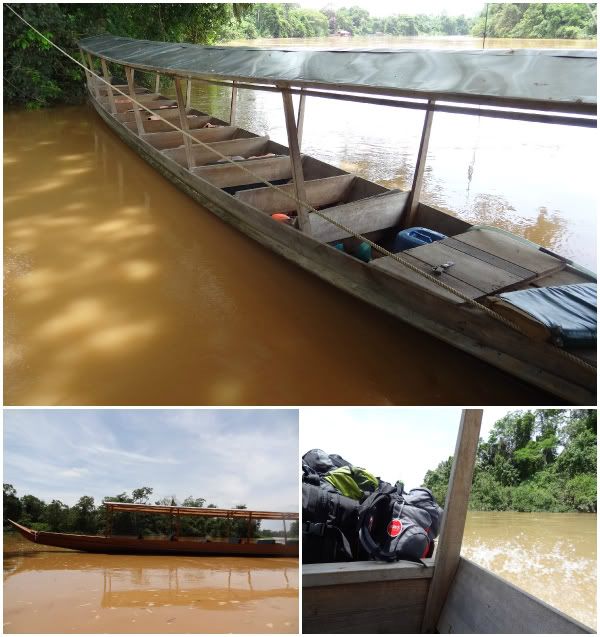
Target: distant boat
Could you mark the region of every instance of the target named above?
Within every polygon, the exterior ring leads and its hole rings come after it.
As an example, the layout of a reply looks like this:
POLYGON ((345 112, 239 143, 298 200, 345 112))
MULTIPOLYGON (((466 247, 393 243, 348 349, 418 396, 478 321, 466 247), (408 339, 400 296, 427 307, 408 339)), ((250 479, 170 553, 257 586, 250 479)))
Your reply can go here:
POLYGON ((285 522, 298 520, 298 513, 253 511, 244 509, 227 509, 142 505, 124 503, 106 502, 109 524, 105 536, 72 534, 41 531, 36 531, 10 520, 10 524, 24 537, 30 541, 38 544, 88 552, 104 553, 157 554, 215 555, 229 555, 263 557, 293 557, 299 554, 298 540, 285 538, 283 543, 247 537, 213 541, 179 537, 179 524, 180 516, 199 516, 232 520, 248 519, 248 530, 254 521, 267 519, 283 521, 285 531, 285 522), (112 536, 111 529, 112 514, 116 511, 170 515, 175 522, 175 531, 169 539, 142 538, 129 536, 112 536))

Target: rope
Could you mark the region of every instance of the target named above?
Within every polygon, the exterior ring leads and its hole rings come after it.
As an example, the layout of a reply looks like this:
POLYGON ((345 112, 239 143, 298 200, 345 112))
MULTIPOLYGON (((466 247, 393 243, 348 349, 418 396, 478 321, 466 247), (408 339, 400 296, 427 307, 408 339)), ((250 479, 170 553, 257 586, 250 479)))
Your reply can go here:
MULTIPOLYGON (((107 85, 108 90, 114 90, 148 113, 166 123, 172 128, 187 137, 194 143, 198 144, 249 175, 259 183, 263 183, 299 206, 303 206, 349 235, 366 243, 372 248, 399 263, 418 275, 461 299, 466 303, 488 315, 512 330, 526 336, 525 332, 517 325, 505 317, 424 271, 398 255, 390 251, 316 209, 310 203, 301 200, 253 172, 242 164, 233 160, 207 144, 197 139, 190 134, 135 99, 135 97, 124 92, 77 60, 51 41, 17 13, 10 5, 6 4, 9 9, 23 22, 42 38, 86 72, 107 85)), ((587 369, 595 371, 596 367, 566 351, 552 344, 552 347, 564 357, 587 369)))

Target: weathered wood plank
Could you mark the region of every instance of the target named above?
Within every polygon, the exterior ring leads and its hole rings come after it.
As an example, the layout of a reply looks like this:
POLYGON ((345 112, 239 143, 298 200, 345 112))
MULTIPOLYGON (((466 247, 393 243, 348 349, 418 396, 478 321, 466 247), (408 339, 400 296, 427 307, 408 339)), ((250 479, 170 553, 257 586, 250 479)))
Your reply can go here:
POLYGON ((186 109, 184 108, 184 104, 181 80, 179 77, 175 77, 175 84, 177 100, 177 103, 179 107, 180 117, 180 126, 184 134, 182 134, 185 153, 188 169, 191 170, 195 165, 194 155, 192 149, 192 142, 188 135, 189 131, 186 109))
MULTIPOLYGON (((418 207, 417 215, 412 225, 433 229, 446 235, 453 236, 468 231, 471 225, 465 221, 442 210, 430 205, 425 204, 421 202, 418 207)), ((404 223, 402 227, 411 227, 404 223)))
POLYGON ((302 162, 293 106, 292 96, 287 90, 282 90, 282 95, 289 151, 291 162, 294 193, 297 201, 295 207, 297 214, 299 228, 307 234, 311 234, 311 224, 308 209, 305 202, 307 202, 307 191, 305 185, 302 162))
MULTIPOLYGON (((146 133, 170 132, 176 135, 182 136, 180 133, 167 123, 161 120, 150 120, 148 114, 146 113, 146 118, 144 118, 144 126, 146 133)), ((193 116, 187 115, 189 129, 201 129, 205 124, 211 120, 211 116, 193 116)), ((124 125, 131 130, 136 130, 135 122, 124 122, 124 125)), ((175 118, 165 118, 169 121, 171 121, 175 118)), ((173 122, 178 126, 178 122, 173 122)))
MULTIPOLYGON (((178 107, 170 105, 163 107, 161 106, 152 108, 153 113, 159 115, 163 118, 172 121, 178 122, 180 116, 178 107)), ((122 112, 117 112, 116 119, 120 122, 135 122, 134 110, 122 112)), ((142 113, 142 117, 147 118, 152 117, 145 109, 142 113)))
POLYGON ((229 121, 230 125, 234 125, 236 120, 237 106, 237 84, 234 80, 232 83, 231 97, 230 106, 230 114, 229 121))
MULTIPOLYGON (((362 234, 391 227, 399 224, 404 212, 409 193, 398 191, 389 191, 388 193, 371 197, 329 208, 322 212, 333 220, 342 223, 355 233, 362 234)), ((318 215, 311 211, 310 216, 313 237, 328 242, 352 236, 318 215)))
POLYGON ((564 270, 550 274, 537 279, 531 282, 534 287, 545 287, 569 285, 593 281, 596 281, 594 279, 571 269, 567 266, 564 270))
POLYGON ((438 633, 475 634, 550 634, 595 633, 595 631, 563 613, 498 576, 466 559, 461 558, 458 569, 437 626, 438 633))
POLYGON ((435 563, 435 570, 429 590, 422 629, 423 632, 433 632, 435 628, 460 560, 460 554, 475 463, 483 410, 477 409, 465 409, 462 413, 446 499, 435 563))
POLYGON ((390 563, 367 561, 315 564, 307 564, 302 566, 302 585, 303 589, 316 586, 336 586, 342 584, 352 584, 409 579, 432 578, 434 570, 434 558, 426 558, 422 560, 426 566, 412 562, 403 561, 390 563))
MULTIPOLYGON (((314 207, 327 205, 343 199, 344 195, 350 187, 354 176, 350 175, 339 175, 305 182, 306 196, 309 203, 314 207)), ((235 197, 247 204, 269 213, 294 211, 296 207, 295 202, 278 191, 268 187, 237 192, 235 197)), ((295 195, 295 189, 293 183, 278 187, 282 191, 295 195)))
MULTIPOLYGON (((220 165, 203 166, 194 168, 193 173, 198 176, 209 181, 214 185, 220 188, 244 185, 256 183, 256 179, 249 175, 238 166, 231 164, 218 164, 220 165)), ((243 163, 256 174, 265 179, 271 181, 291 178, 291 165, 289 156, 280 156, 268 158, 249 160, 243 163)))
POLYGON ((90 79, 91 85, 95 95, 96 99, 100 100, 100 84, 103 84, 92 74, 95 73, 94 69, 93 60, 92 56, 87 52, 88 64, 89 62, 89 68, 92 73, 90 73, 90 79))
POLYGON ((407 250, 403 253, 417 258, 431 266, 430 273, 433 273, 433 268, 446 263, 454 263, 447 269, 447 273, 482 291, 480 296, 507 288, 522 281, 521 277, 483 261, 466 253, 445 245, 443 241, 436 242, 407 250))
MULTIPOLYGON (((136 96, 137 101, 145 107, 151 110, 160 109, 166 107, 172 107, 176 105, 176 101, 167 99, 159 100, 149 100, 137 99, 140 96, 136 96)), ((136 107, 131 101, 124 101, 121 99, 116 99, 116 108, 118 113, 124 113, 130 111, 136 107)), ((142 109, 142 112, 147 114, 148 110, 142 109)))
POLYGON ((304 634, 325 633, 343 633, 347 634, 368 633, 418 633, 422 619, 430 579, 420 579, 406 579, 331 586, 303 588, 302 612, 303 630, 304 634))
POLYGON ((485 262, 514 274, 523 280, 533 279, 536 275, 535 271, 529 270, 511 262, 496 256, 467 243, 455 240, 453 237, 449 237, 443 241, 442 244, 448 246, 477 258, 485 262))
MULTIPOLYGON (((268 135, 267 136, 257 137, 237 139, 211 143, 208 147, 213 148, 223 155, 228 156, 242 156, 244 157, 264 153, 269 141, 268 135)), ((193 145, 192 150, 196 166, 199 166, 211 163, 215 163, 221 160, 221 156, 202 146, 198 145, 193 145)), ((186 161, 185 151, 181 148, 163 150, 164 155, 184 166, 186 161)))
MULTIPOLYGON (((386 256, 374 260, 369 263, 374 267, 384 270, 393 274, 397 274, 410 279, 418 284, 430 293, 432 293, 454 304, 461 304, 465 302, 463 299, 450 292, 412 271, 391 257, 386 256)), ((441 282, 466 295, 470 298, 479 298, 482 294, 481 290, 477 289, 461 280, 454 277, 448 273, 442 273, 437 277, 441 282)), ((431 274, 431 267, 430 265, 404 252, 398 256, 407 261, 421 270, 431 274)))
MULTIPOLYGON (((134 116, 138 135, 140 136, 144 134, 144 128, 138 105, 136 103, 132 102, 134 116)), ((134 71, 131 67, 125 67, 126 76, 129 90, 129 94, 133 99, 135 96, 134 71)), ((118 104, 117 109, 118 111, 118 104)))
POLYGON ((301 90, 299 98, 297 120, 296 124, 297 132, 297 136, 299 149, 301 149, 303 132, 304 122, 304 118, 306 103, 306 95, 301 90))
MULTIPOLYGON (((112 89, 108 86, 106 89, 106 93, 108 100, 110 110, 113 115, 117 113, 116 107, 115 100, 112 89)), ((111 81, 111 77, 105 60, 101 57, 101 65, 103 73, 104 78, 110 86, 111 81)))
POLYGON ((427 155, 432 125, 435 102, 434 100, 429 100, 427 109, 425 113, 423 126, 417 158, 409 200, 406 221, 407 227, 411 227, 417 214, 421 193, 427 155))
POLYGON ((486 252, 518 265, 539 275, 558 271, 564 269, 565 265, 562 261, 540 251, 536 248, 500 232, 483 228, 476 228, 465 233, 454 236, 454 241, 459 241, 478 248, 486 252))

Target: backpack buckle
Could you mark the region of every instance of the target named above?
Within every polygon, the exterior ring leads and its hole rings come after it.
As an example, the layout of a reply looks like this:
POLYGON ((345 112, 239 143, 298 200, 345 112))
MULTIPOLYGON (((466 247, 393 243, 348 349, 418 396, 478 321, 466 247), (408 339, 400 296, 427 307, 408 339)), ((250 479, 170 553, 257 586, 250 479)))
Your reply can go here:
POLYGON ((303 522, 303 531, 308 534, 315 535, 323 536, 326 528, 326 524, 322 522, 315 523, 311 522, 303 522))

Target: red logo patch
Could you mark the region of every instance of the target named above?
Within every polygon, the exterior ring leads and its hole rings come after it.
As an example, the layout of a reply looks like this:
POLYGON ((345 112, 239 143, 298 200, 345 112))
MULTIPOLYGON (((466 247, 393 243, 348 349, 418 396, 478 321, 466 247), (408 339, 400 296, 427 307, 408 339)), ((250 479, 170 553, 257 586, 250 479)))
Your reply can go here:
POLYGON ((402 523, 400 519, 396 518, 391 520, 387 527, 387 532, 390 537, 396 537, 401 533, 402 529, 402 523))

